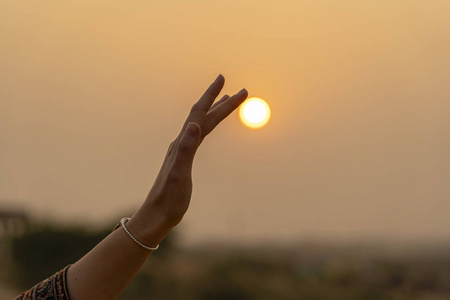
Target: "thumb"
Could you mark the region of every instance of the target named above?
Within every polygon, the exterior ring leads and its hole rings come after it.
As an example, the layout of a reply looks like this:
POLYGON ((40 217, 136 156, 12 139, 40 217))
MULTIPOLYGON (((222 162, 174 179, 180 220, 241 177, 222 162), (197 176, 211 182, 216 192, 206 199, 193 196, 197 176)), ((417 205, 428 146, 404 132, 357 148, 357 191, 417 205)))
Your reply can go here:
POLYGON ((201 128, 198 124, 193 122, 189 122, 179 142, 176 156, 174 164, 179 167, 186 166, 190 168, 192 164, 196 151, 199 145, 201 128))

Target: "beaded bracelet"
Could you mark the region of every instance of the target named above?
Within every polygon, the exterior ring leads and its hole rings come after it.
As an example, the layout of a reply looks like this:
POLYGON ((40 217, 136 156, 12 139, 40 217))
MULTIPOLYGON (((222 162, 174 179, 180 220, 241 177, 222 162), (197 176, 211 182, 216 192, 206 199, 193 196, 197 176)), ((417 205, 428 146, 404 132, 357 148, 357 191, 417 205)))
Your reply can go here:
POLYGON ((148 250, 153 251, 157 250, 159 247, 159 243, 155 248, 147 246, 138 241, 128 230, 125 225, 125 223, 131 218, 127 217, 123 217, 116 226, 113 231, 117 229, 118 227, 122 226, 125 231, 132 240, 134 241, 140 246, 148 250))

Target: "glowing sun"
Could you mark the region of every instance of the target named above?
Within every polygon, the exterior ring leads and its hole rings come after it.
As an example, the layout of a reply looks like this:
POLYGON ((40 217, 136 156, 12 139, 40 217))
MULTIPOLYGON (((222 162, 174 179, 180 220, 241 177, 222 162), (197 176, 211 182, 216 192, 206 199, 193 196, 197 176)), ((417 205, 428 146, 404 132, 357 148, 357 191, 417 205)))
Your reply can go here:
POLYGON ((265 101, 261 99, 256 97, 252 97, 243 102, 240 107, 239 112, 239 116, 242 123, 248 127, 256 129, 262 127, 267 124, 270 118, 271 113, 269 105, 265 101))

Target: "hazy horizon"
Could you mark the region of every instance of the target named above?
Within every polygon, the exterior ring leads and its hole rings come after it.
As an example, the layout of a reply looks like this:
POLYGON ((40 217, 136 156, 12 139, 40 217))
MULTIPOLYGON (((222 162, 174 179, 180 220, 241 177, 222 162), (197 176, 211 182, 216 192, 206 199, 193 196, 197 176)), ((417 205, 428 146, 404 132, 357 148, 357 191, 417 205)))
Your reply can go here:
POLYGON ((190 209, 178 229, 189 243, 214 239, 235 241, 271 239, 290 240, 309 237, 349 240, 365 237, 405 240, 450 239, 450 84, 450 1, 286 1, 168 1, 164 2, 122 1, 79 1, 75 3, 21 2, 7 0, 0 2, 0 205, 26 209, 39 218, 100 224, 138 208, 150 190, 170 142, 176 137, 192 105, 220 72, 226 77, 224 93, 234 93, 245 87, 251 97, 261 97, 271 105, 272 118, 265 128, 254 130, 243 127, 235 112, 205 139, 197 153, 193 171, 194 187, 190 209))

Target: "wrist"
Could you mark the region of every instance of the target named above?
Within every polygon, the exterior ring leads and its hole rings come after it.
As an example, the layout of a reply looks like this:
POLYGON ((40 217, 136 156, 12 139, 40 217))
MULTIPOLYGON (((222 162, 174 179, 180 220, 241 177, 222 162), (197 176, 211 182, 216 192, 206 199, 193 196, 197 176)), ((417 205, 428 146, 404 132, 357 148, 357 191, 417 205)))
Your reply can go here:
POLYGON ((167 225, 162 216, 146 212, 141 209, 136 212, 126 224, 127 228, 131 233, 134 236, 142 243, 151 247, 155 247, 161 243, 173 227, 167 225))

